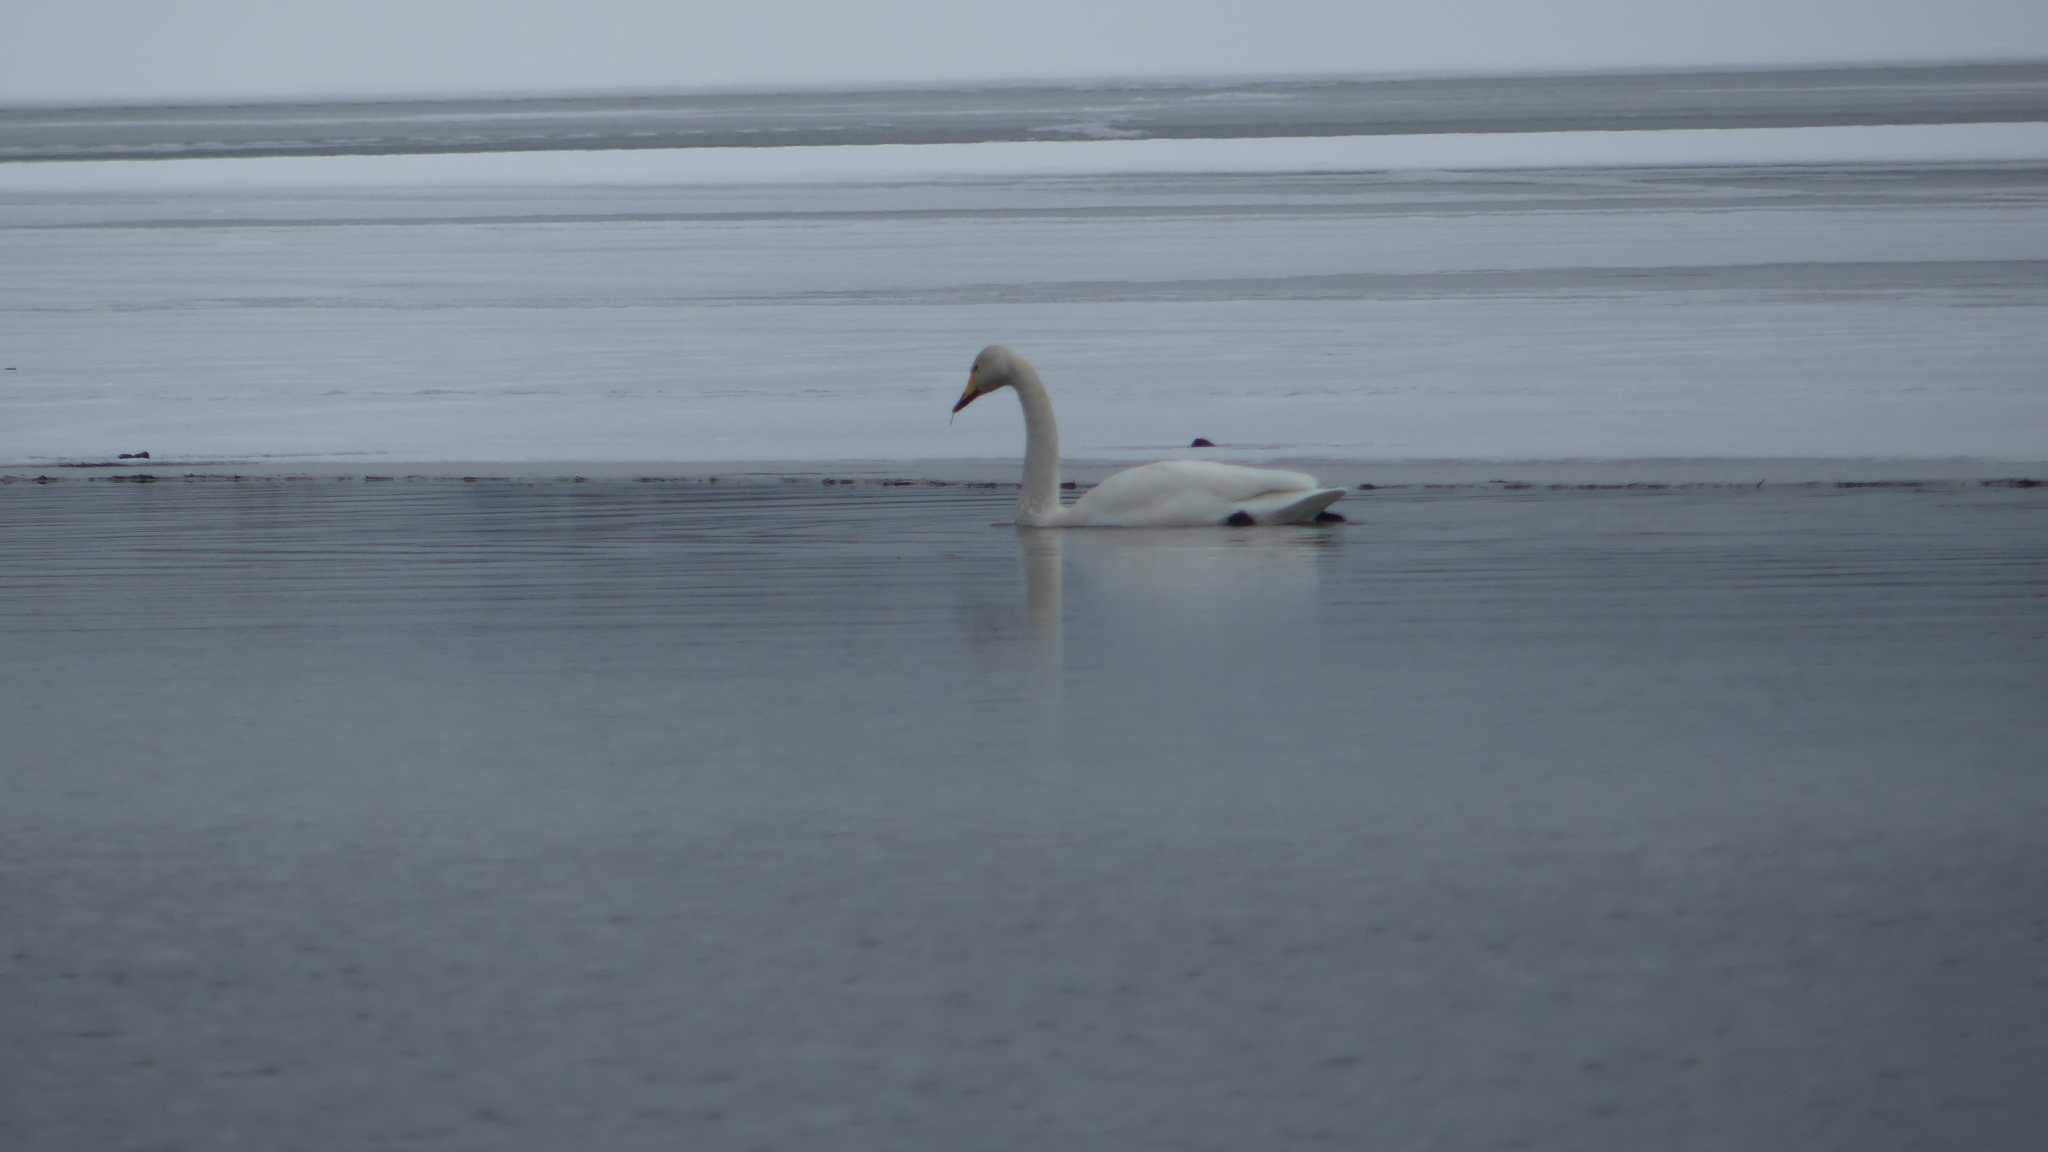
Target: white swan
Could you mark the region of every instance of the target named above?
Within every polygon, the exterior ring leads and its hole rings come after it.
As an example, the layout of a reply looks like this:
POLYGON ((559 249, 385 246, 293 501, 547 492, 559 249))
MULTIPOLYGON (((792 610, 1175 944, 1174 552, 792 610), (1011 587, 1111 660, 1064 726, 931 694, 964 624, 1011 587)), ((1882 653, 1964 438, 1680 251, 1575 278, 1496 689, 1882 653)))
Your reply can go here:
POLYGON ((1199 461, 1161 461, 1114 473, 1070 506, 1060 505, 1058 434, 1049 395, 1029 361, 1001 345, 991 345, 976 355, 965 390, 952 410, 956 414, 979 397, 1009 386, 1015 390, 1024 412, 1027 439, 1017 523, 1035 527, 1157 527, 1304 523, 1336 516, 1323 511, 1344 495, 1344 489, 1322 487, 1308 474, 1199 461))

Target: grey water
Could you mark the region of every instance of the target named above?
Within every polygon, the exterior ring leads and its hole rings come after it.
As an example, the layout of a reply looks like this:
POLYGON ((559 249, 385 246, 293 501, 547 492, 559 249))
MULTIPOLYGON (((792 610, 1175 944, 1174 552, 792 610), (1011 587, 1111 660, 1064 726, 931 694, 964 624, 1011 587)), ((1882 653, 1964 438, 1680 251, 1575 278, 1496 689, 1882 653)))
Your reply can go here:
POLYGON ((2048 120, 2048 61, 1530 75, 1123 81, 849 90, 636 93, 169 105, 17 106, 0 108, 0 161, 54 160, 896 144, 950 144, 993 141, 1210 138, 2015 122, 2048 120))
POLYGON ((2039 488, 1966 481, 1850 487, 1820 482, 1586 491, 1467 482, 1355 491, 1347 525, 1301 530, 1019 533, 1006 489, 880 483, 205 479, 117 482, 0 483, 0 1131, 8 1148, 1293 1148, 2033 1148, 2048 1117, 2048 883, 2041 865, 2048 792, 2048 500, 2039 488))

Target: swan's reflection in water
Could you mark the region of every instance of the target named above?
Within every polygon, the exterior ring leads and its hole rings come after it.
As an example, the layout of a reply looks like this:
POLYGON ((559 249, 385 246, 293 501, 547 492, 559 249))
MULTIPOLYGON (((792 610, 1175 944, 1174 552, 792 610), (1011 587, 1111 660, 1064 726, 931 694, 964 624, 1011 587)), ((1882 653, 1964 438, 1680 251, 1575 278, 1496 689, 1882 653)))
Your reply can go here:
POLYGON ((1030 682, 1033 699, 1055 707, 1060 694, 1063 640, 1063 591, 1064 530, 1020 527, 1017 534, 1026 589, 1030 682))
POLYGON ((1322 563, 1331 557, 1337 529, 1213 530, 1204 529, 1114 530, 1019 528, 1019 554, 1024 576, 1031 690, 1035 699, 1054 711, 1073 692, 1132 694, 1156 704, 1179 698, 1172 686, 1237 678, 1270 658, 1298 658, 1300 646, 1314 631, 1322 563))

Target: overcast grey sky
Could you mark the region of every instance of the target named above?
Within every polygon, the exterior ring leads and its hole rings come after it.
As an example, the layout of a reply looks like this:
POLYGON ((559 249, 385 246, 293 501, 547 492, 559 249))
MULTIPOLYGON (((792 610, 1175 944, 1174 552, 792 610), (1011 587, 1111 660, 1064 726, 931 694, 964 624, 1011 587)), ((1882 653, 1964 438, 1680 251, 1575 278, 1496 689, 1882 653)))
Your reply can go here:
POLYGON ((2048 0, 1123 0, 1015 0, 1003 4, 932 0, 0 0, 0 101, 395 91, 530 90, 1228 72, 1428 71, 1919 58, 2048 56, 2048 0))

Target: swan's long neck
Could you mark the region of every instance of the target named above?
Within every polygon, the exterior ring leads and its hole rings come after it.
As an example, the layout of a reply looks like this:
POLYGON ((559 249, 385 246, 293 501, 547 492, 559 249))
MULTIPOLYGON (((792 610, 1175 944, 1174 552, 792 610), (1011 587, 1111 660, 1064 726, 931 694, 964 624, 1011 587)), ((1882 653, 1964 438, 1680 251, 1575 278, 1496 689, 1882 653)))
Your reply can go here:
POLYGON ((1056 517, 1060 511, 1059 440, 1050 397, 1033 367, 1027 363, 1019 363, 1015 369, 1012 382, 1023 410, 1026 429, 1026 444, 1022 483, 1018 505, 1018 521, 1027 524, 1042 524, 1056 517))

